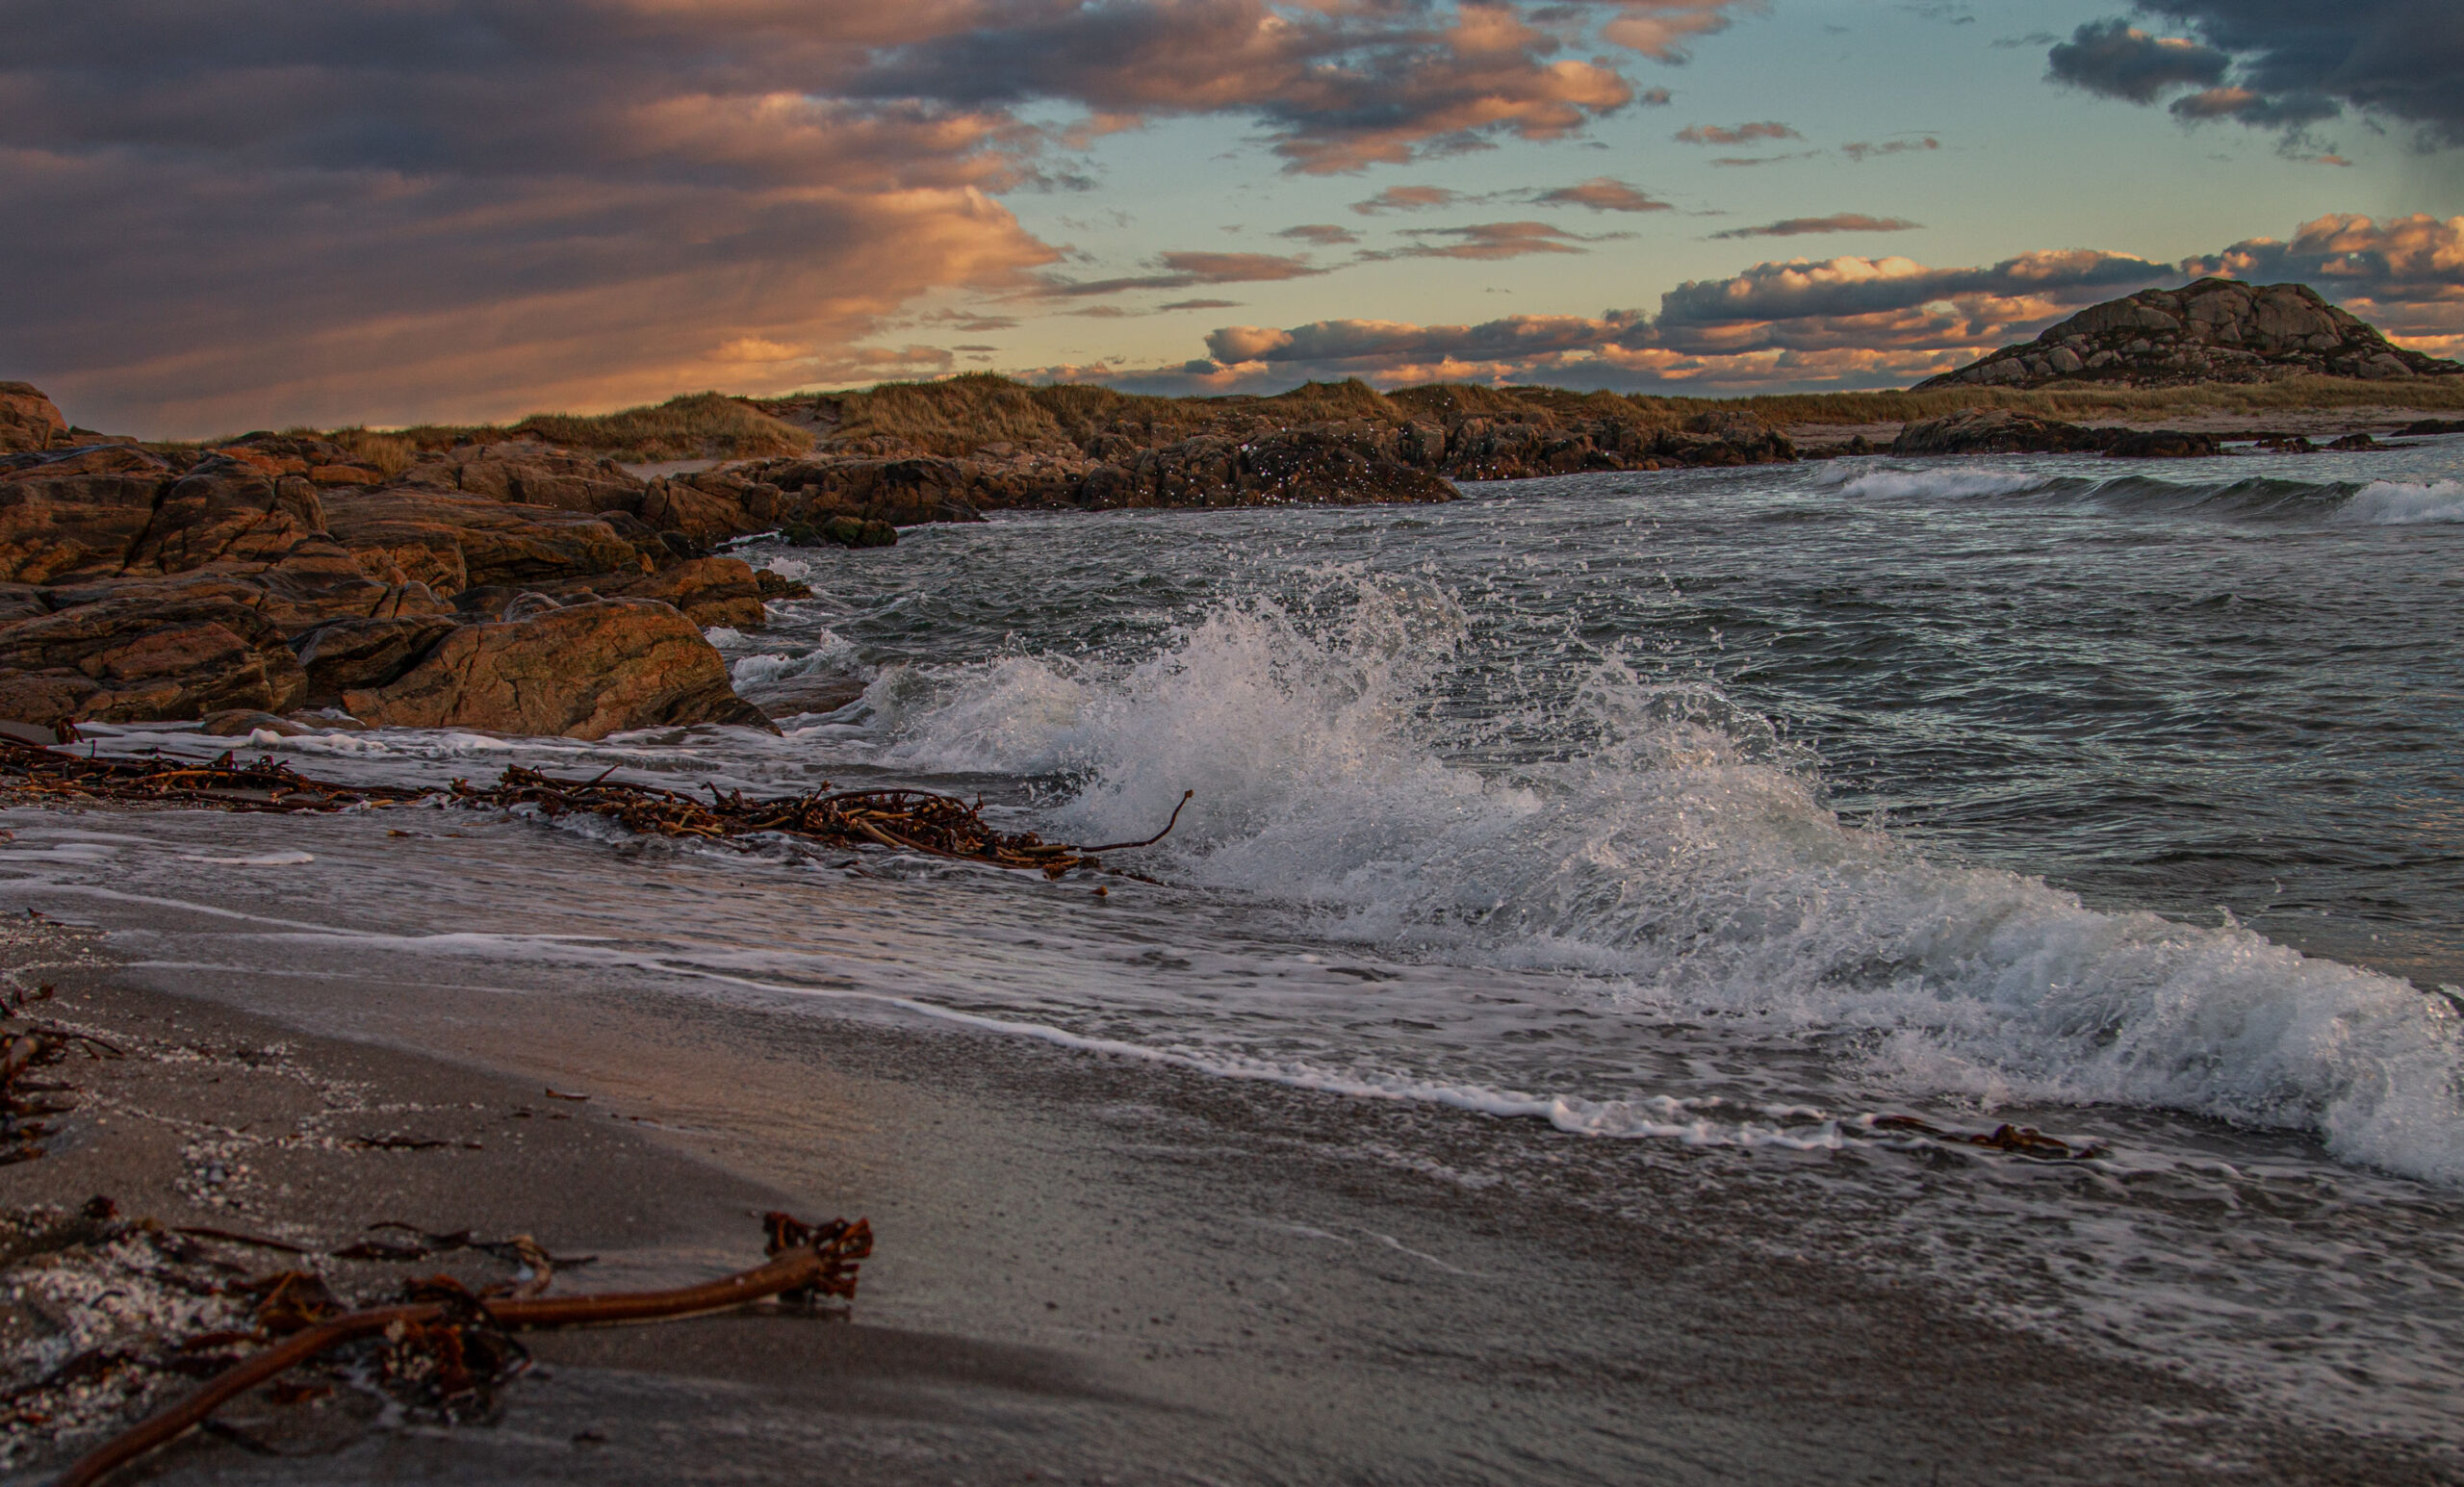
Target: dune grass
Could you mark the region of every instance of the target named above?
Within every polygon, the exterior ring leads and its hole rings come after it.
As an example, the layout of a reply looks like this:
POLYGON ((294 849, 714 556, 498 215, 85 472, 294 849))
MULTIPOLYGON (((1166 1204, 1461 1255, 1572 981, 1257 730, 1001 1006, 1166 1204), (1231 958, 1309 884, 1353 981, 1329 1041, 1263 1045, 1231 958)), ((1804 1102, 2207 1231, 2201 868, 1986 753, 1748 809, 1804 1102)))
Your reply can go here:
POLYGON ((372 436, 366 430, 341 430, 330 436, 347 445, 346 435, 402 443, 415 452, 446 449, 466 441, 492 443, 533 437, 563 449, 604 455, 627 463, 697 458, 750 458, 799 453, 811 447, 810 434, 729 396, 707 392, 680 396, 662 403, 599 415, 535 414, 506 425, 417 425, 372 436))
POLYGON ((430 424, 392 430, 346 427, 322 434, 392 477, 423 454, 467 441, 489 443, 533 438, 563 449, 633 462, 702 458, 759 458, 864 444, 955 457, 996 447, 1081 446, 1109 430, 1142 446, 1260 426, 1359 420, 1452 425, 1472 417, 1553 423, 1608 418, 1651 429, 1678 427, 1707 412, 1747 412, 1777 425, 1900 423, 1976 407, 2007 408, 2069 421, 2124 420, 2139 423, 2222 414, 2261 420, 2281 413, 2368 407, 2464 412, 2464 376, 2364 381, 2323 378, 2162 389, 2078 387, 2033 390, 1968 388, 1700 397, 1581 392, 1549 387, 1434 384, 1382 392, 1359 380, 1315 382, 1271 396, 1157 397, 1083 384, 1030 385, 988 372, 748 400, 707 392, 603 415, 536 414, 506 424, 430 424), (814 421, 808 428, 771 412, 814 421))

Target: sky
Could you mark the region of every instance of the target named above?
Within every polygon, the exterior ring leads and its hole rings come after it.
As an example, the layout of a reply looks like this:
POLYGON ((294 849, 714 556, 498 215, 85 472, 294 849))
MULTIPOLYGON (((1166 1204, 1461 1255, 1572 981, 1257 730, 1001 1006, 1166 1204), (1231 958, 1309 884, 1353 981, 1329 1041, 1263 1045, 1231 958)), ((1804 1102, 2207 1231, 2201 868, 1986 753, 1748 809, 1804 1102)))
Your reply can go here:
POLYGON ((606 410, 706 388, 754 396, 982 371, 1170 393, 1277 392, 1307 379, 1516 382, 1703 396, 1902 386, 2021 339, 2086 304, 2206 274, 2309 283, 2411 347, 2464 356, 2464 0, 0 0, 1 375, 43 386, 81 425, 158 437, 606 410))

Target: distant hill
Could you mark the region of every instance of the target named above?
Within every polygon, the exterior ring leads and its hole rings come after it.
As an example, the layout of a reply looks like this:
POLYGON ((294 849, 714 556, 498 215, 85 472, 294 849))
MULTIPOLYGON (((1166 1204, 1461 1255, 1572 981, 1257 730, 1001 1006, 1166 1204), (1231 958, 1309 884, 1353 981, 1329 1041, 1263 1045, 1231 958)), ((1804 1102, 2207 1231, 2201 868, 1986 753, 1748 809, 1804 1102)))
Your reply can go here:
POLYGON ((2326 301, 2305 284, 2256 285, 2207 277, 2179 290, 2150 290, 2094 306, 2045 330, 2032 342, 2007 346, 1973 364, 1916 385, 1918 390, 1980 387, 2032 388, 2083 386, 2174 387, 2205 383, 2254 383, 2310 375, 2366 379, 2464 375, 2464 365, 2395 346, 2374 326, 2326 301))

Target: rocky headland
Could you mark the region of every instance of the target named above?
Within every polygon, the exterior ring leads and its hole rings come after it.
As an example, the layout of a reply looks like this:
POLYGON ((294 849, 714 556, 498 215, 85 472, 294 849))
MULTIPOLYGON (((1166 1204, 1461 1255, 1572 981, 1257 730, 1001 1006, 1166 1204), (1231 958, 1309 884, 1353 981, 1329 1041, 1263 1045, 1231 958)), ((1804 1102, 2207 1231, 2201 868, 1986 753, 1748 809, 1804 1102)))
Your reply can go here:
POLYGON ((2092 307, 2046 329, 2031 342, 2008 346, 1964 368, 1918 384, 1916 390, 1961 387, 2041 388, 2097 384, 2159 388, 2212 383, 2250 383, 2311 376, 2377 380, 2412 377, 2464 376, 2464 365, 2393 346, 2375 327, 2325 300, 2305 284, 2257 285, 2208 277, 2177 290, 2149 290, 2092 307))
MULTIPOLYGON (((759 400, 703 394, 604 417, 538 416, 508 427, 259 433, 208 444, 150 444, 72 427, 36 386, 0 382, 0 720, 54 729, 81 721, 197 720, 214 732, 395 725, 592 738, 645 726, 770 722, 737 694, 706 628, 756 628, 801 588, 720 551, 733 539, 772 532, 789 544, 886 547, 918 524, 981 521, 988 511, 1447 501, 1458 481, 1771 463, 1845 454, 2097 453, 2131 458, 2209 456, 2238 439, 2294 450, 2317 448, 2296 430, 2235 430, 2215 424, 2218 383, 2247 406, 2342 408, 2364 387, 2377 416, 2403 405, 2454 410, 2462 367, 2402 350, 2302 286, 2207 281, 2108 302, 1917 391, 1711 401, 1533 388, 1437 385, 1382 393, 1358 382, 1312 384, 1274 397, 1161 397, 983 375, 759 400), (2143 426, 2156 405, 2209 421, 2194 429, 2143 426)), ((2335 449, 2370 447, 2370 435, 2312 425, 2335 449)), ((2382 421, 2381 432, 2437 434, 2451 424, 2382 421)))
POLYGON ((336 439, 264 432, 206 446, 151 446, 72 430, 47 397, 27 383, 0 384, 0 718, 49 729, 83 721, 202 720, 215 732, 336 726, 451 728, 591 738, 644 726, 769 722, 735 694, 705 627, 756 628, 796 586, 711 550, 732 538, 775 531, 795 542, 886 547, 902 526, 980 519, 985 510, 1451 500, 1447 474, 1507 474, 1793 459, 1788 443, 1754 419, 1721 414, 1687 427, 1655 426, 1621 398, 1469 408, 1395 406, 1358 384, 1306 407, 1279 399, 1229 399, 1176 421, 1152 416, 1170 401, 976 379, 993 386, 911 389, 932 410, 874 408, 851 429, 844 398, 769 406, 761 422, 808 451, 643 475, 602 454, 556 448, 533 430, 507 437, 336 439), (1065 406, 1065 422, 1035 402, 1043 393, 1065 406), (988 397, 1040 413, 964 405, 988 397))

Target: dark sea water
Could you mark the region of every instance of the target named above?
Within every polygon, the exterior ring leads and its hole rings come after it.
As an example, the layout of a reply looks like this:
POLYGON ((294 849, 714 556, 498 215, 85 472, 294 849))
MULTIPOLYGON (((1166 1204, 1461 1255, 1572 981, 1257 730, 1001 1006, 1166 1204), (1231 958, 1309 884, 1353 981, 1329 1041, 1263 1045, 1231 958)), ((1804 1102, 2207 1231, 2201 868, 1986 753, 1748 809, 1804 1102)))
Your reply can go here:
MULTIPOLYGON (((2372 453, 2157 463, 2023 457, 1583 476, 1476 486, 1449 507, 1034 515, 911 530, 887 551, 742 551, 815 587, 758 634, 714 632, 746 693, 784 721, 785 737, 704 729, 578 744, 427 732, 259 739, 310 774, 424 782, 526 764, 775 792, 890 782, 981 794, 1013 820, 1079 842, 1146 836, 1194 789, 1178 830, 1109 895, 935 862, 687 852, 577 827, 436 813, 452 872, 389 839, 399 813, 306 821, 12 814, 11 893, 122 923, 178 909, 194 928, 122 935, 161 978, 348 977, 372 956, 483 986, 622 980, 695 998, 796 993, 829 1015, 940 1017, 1259 1080, 1499 1115, 1491 1185, 1577 1142, 1613 1161, 1701 1161, 1707 1180, 1749 1185, 1812 1159, 1888 1261, 1957 1290, 1980 1243, 2042 1242, 2043 1287, 1980 1283, 1976 1304, 2080 1337, 2120 1339, 2352 1426, 2448 1436, 2464 1370, 2464 439, 2372 453), (1938 1162, 1875 1117, 1908 1113, 1956 1131, 2017 1120, 2105 1150, 2092 1162, 1938 1162)), ((218 751, 220 740, 129 729, 104 747, 218 751)))

